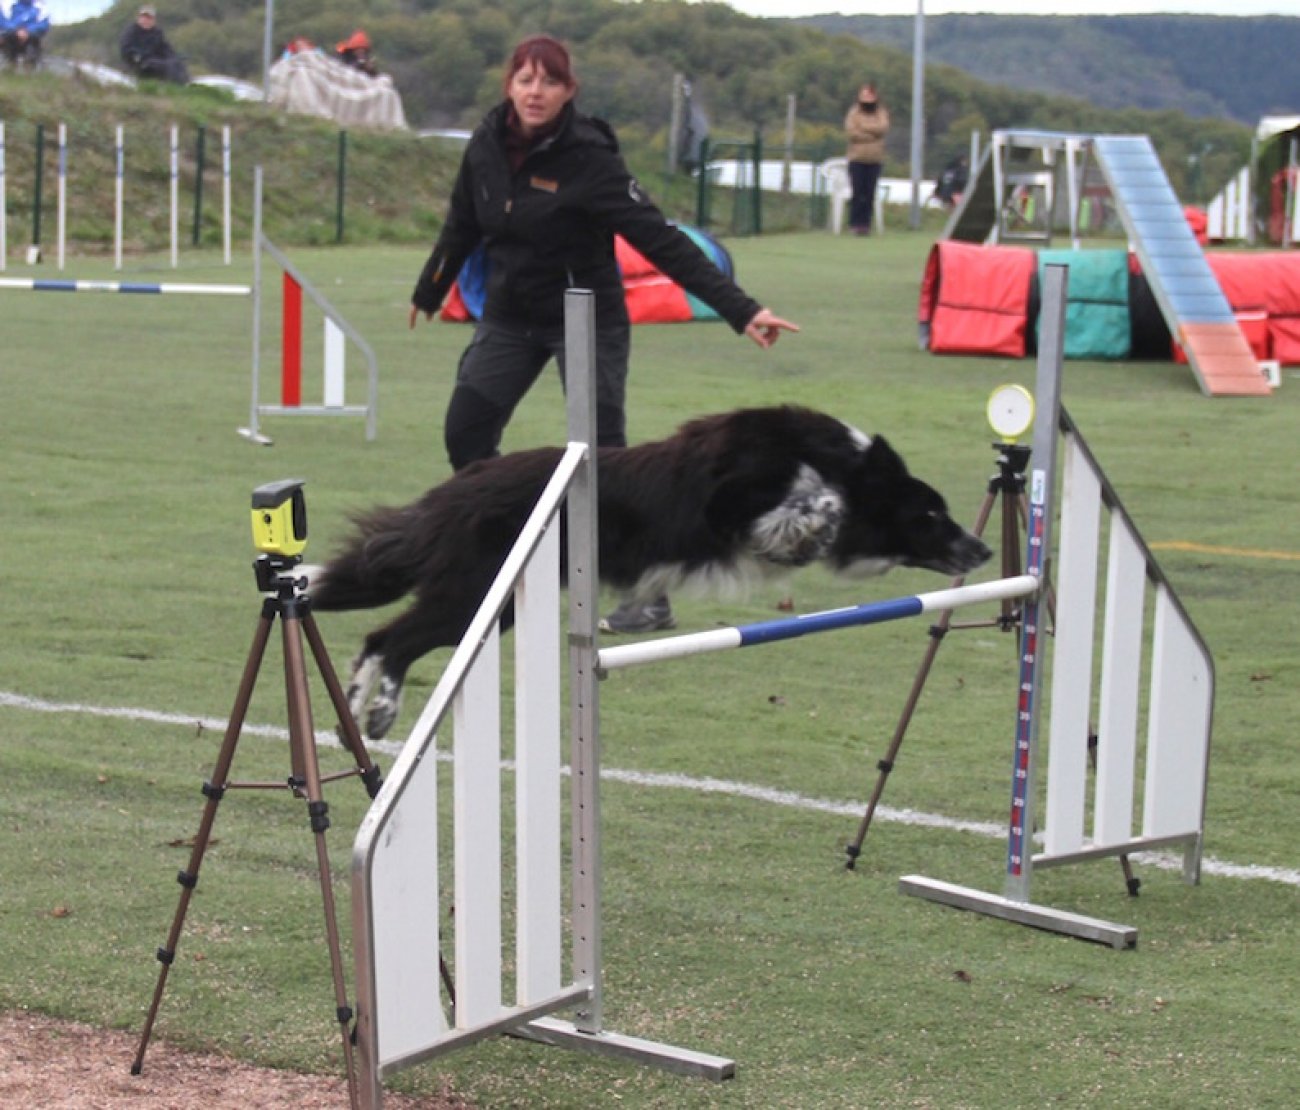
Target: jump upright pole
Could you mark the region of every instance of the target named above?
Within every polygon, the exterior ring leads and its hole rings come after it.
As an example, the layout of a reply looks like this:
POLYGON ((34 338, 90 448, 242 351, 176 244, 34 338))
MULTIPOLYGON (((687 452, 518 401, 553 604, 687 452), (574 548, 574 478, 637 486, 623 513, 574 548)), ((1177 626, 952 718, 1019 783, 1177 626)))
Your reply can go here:
POLYGON ((61 122, 57 128, 57 249, 56 254, 58 271, 64 271, 66 252, 67 167, 67 133, 66 124, 61 122))
POLYGON ((222 196, 223 250, 223 263, 227 266, 231 264, 231 147, 229 126, 222 126, 222 178, 223 192, 222 196))
POLYGON ((179 194, 179 130, 177 125, 173 124, 170 129, 170 150, 169 154, 170 170, 170 264, 173 269, 178 268, 178 242, 179 194))
POLYGON ((3 272, 7 264, 6 190, 5 145, 5 127, 4 122, 0 120, 0 272, 3 272))
POLYGON ((121 271, 123 263, 123 241, 124 175, 124 126, 118 123, 115 130, 115 191, 114 214, 114 250, 115 270, 121 271))

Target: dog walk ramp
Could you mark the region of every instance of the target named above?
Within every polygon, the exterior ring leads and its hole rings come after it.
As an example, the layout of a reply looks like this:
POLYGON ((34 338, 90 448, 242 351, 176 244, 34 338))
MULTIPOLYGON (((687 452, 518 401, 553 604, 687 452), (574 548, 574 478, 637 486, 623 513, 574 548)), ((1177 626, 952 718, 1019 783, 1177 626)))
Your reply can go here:
POLYGON ((1183 347, 1203 393, 1207 395, 1268 395, 1271 391, 1172 189, 1147 135, 1115 136, 1098 135, 1092 139, 1093 153, 1113 196, 1120 218, 1170 332, 1183 347))

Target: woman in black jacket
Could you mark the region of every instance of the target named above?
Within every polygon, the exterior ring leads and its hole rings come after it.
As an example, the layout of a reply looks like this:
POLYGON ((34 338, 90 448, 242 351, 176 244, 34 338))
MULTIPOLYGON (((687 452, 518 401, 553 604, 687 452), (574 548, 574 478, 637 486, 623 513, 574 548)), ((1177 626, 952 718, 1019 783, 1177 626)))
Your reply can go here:
MULTIPOLYGON (((471 252, 482 243, 489 263, 485 307, 470 345, 462 356, 445 421, 445 443, 454 469, 497 454, 502 434, 516 406, 553 356, 564 374, 563 294, 571 287, 593 290, 596 310, 597 444, 626 446, 625 397, 631 330, 613 244, 616 232, 684 288, 714 309, 732 328, 767 349, 783 330, 799 330, 757 303, 724 274, 645 195, 622 161, 614 134, 605 122, 579 114, 571 103, 578 87, 565 46, 547 35, 521 41, 507 65, 504 102, 491 110, 472 136, 461 163, 446 222, 412 296, 411 327, 421 314, 431 320, 471 252)), ((633 631, 672 627, 671 613, 665 600, 640 612, 618 610, 604 623, 610 631, 633 631)))

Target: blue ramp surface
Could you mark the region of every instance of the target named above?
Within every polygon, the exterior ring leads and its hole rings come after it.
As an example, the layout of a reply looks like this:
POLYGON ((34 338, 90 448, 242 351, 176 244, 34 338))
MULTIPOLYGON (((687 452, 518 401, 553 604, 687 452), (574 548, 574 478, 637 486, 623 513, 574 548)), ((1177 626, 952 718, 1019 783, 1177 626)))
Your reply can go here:
POLYGON ((1202 392, 1208 395, 1268 395, 1269 387, 1172 189, 1147 135, 1130 136, 1094 136, 1092 142, 1096 161, 1111 189, 1120 218, 1172 335, 1183 345, 1202 392))

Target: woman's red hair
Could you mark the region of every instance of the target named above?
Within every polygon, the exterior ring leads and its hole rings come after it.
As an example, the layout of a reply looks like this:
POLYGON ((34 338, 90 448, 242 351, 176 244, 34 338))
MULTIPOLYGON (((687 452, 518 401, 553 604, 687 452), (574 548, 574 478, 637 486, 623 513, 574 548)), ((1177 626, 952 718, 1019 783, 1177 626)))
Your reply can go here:
POLYGON ((507 65, 503 86, 507 90, 511 80, 517 72, 534 63, 552 78, 561 82, 568 88, 573 89, 577 84, 568 50, 559 40, 547 35, 536 35, 525 39, 516 46, 507 65))

